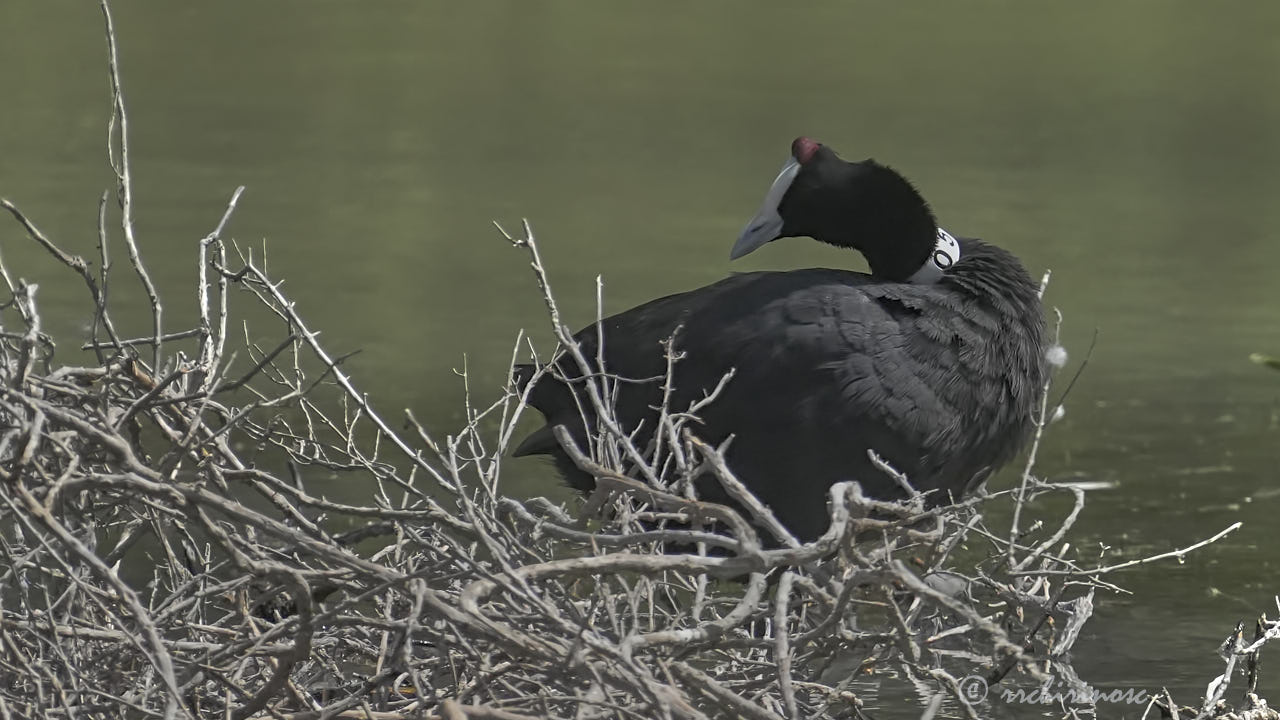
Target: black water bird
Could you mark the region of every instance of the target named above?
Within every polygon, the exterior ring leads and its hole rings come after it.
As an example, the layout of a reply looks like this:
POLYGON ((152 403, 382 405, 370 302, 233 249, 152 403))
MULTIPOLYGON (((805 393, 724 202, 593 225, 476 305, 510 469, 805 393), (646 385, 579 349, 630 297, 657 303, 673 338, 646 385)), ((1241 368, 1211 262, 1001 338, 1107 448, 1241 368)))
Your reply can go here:
MULTIPOLYGON (((939 227, 927 203, 904 177, 875 161, 847 162, 827 147, 803 137, 792 143, 792 155, 731 251, 736 259, 779 237, 804 236, 863 253, 872 273, 830 269, 742 273, 705 287, 651 301, 603 320, 605 369, 628 379, 662 377, 666 368, 662 343, 680 326, 675 343, 686 356, 676 367, 673 408, 685 408, 713 387, 731 367, 736 372, 719 398, 701 413, 694 432, 714 445, 733 435, 727 458, 731 470, 802 540, 817 538, 828 526, 827 490, 836 481, 857 480, 869 496, 884 499, 902 497, 900 485, 870 463, 867 451, 872 448, 936 504, 961 497, 1014 457, 1033 429, 1039 391, 1046 375, 1043 317, 1037 285, 1011 253, 973 238, 956 238, 939 227)), ((551 454, 570 485, 586 493, 595 482, 571 464, 549 429, 562 424, 582 449, 588 432, 570 385, 547 373, 530 392, 529 402, 548 422, 519 446, 515 455, 551 454)), ((620 383, 617 411, 625 430, 642 427, 637 446, 644 448, 661 398, 661 382, 620 383)), ((594 323, 575 335, 587 359, 597 357, 597 330, 594 323)), ((712 478, 698 488, 705 499, 724 501, 725 495, 712 478)), ((518 366, 515 377, 522 388, 533 374, 532 366, 518 366)), ((581 374, 567 357, 559 367, 570 378, 581 374)))

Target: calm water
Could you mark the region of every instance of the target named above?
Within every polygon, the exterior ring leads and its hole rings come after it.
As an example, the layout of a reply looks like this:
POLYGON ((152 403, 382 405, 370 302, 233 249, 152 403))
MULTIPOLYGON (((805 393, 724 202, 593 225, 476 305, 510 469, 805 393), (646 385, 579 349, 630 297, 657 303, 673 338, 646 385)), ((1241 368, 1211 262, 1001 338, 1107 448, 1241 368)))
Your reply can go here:
MULTIPOLYGON (((1244 530, 1185 561, 1139 569, 1115 579, 1135 594, 1103 597, 1075 663, 1095 686, 1168 686, 1190 703, 1221 665, 1212 651, 1238 619, 1268 608, 1277 589, 1274 518, 1280 511, 1280 377, 1246 361, 1250 351, 1280 351, 1280 92, 1280 4, 1197 4, 804 4, 801 9, 755 3, 489 3, 455 4, 225 3, 199 7, 151 2, 116 9, 133 134, 139 236, 176 327, 191 316, 196 241, 212 227, 235 185, 249 186, 230 232, 241 241, 267 241, 273 269, 336 351, 364 349, 348 366, 386 410, 409 406, 442 435, 460 422, 461 385, 452 371, 466 357, 479 392, 497 394, 516 331, 528 327, 548 348, 542 307, 522 254, 507 248, 488 223, 532 219, 561 300, 576 324, 591 318, 595 275, 604 275, 610 310, 711 282, 733 270, 857 264, 845 254, 802 240, 776 243, 731 267, 727 251, 797 134, 811 135, 851 157, 873 156, 898 167, 921 187, 947 228, 995 241, 1018 253, 1033 272, 1055 271, 1048 298, 1067 315, 1063 341, 1078 364, 1096 327, 1099 347, 1043 448, 1043 473, 1119 482, 1119 488, 1093 494, 1076 544, 1105 543, 1125 557, 1186 544, 1242 519, 1244 530)), ((81 253, 92 251, 97 197, 112 181, 102 151, 108 107, 99 14, 86 4, 7 3, 0 7, 2 85, 0 194, 17 202, 56 239, 81 253)), ((75 338, 87 316, 81 288, 6 223, 0 223, 0 251, 17 274, 41 283, 47 327, 75 338)), ((525 493, 546 493, 554 484, 540 464, 515 464, 525 493)))

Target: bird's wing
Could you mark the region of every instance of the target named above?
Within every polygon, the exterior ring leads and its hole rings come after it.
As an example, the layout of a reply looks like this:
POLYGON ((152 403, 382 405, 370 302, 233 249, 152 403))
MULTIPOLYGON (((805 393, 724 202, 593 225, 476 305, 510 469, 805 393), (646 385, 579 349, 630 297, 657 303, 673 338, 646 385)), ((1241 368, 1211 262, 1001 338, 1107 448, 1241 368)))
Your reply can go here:
MULTIPOLYGON (((821 434, 855 433, 861 442, 879 442, 933 456, 933 450, 961 446, 981 428, 983 409, 993 406, 989 394, 1002 392, 1003 382, 987 338, 998 329, 989 317, 962 306, 942 288, 887 284, 852 272, 809 279, 815 282, 773 288, 772 300, 756 304, 735 296, 762 292, 729 293, 713 308, 687 319, 683 349, 712 373, 731 365, 737 374, 724 396, 723 413, 775 413, 821 434), (729 309, 738 298, 737 312, 729 309)), ((714 380, 704 372, 692 383, 707 385, 714 380)))

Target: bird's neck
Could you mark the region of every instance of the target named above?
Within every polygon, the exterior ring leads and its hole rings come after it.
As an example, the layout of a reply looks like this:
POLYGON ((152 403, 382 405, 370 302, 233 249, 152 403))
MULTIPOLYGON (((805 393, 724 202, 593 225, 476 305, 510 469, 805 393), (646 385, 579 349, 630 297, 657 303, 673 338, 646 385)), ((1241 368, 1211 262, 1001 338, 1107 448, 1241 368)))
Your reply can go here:
POLYGON ((910 221, 904 232, 902 223, 889 226, 875 226, 863 228, 860 232, 864 238, 873 238, 870 242, 864 243, 860 249, 867 261, 873 275, 897 282, 907 282, 929 262, 934 252, 937 234, 932 217, 928 216, 910 221))

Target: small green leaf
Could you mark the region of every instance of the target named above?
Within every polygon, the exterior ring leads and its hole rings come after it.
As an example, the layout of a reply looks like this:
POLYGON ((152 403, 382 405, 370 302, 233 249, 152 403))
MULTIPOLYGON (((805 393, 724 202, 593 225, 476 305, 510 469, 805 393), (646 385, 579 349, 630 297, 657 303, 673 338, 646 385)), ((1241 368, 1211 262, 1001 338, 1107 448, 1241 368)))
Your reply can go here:
POLYGON ((1250 354, 1250 360, 1254 362, 1271 368, 1276 370, 1280 370, 1280 358, 1270 356, 1257 353, 1250 354))

